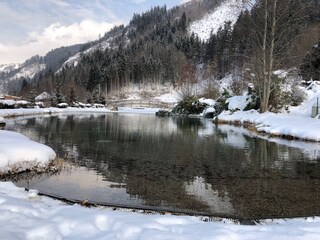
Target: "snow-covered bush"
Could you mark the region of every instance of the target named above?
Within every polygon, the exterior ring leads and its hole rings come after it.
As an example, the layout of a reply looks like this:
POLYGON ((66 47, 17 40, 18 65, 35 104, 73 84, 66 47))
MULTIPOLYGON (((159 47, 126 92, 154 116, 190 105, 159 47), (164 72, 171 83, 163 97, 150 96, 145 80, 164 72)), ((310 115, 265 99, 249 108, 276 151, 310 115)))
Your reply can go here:
POLYGON ((270 100, 270 104, 271 108, 270 110, 275 112, 279 111, 279 110, 289 106, 297 106, 301 104, 305 99, 306 95, 304 91, 302 90, 297 86, 292 86, 291 89, 284 91, 279 88, 275 89, 276 90, 271 93, 270 100))
POLYGON ((21 100, 20 101, 10 100, 0 100, 0 109, 7 109, 24 108, 31 108, 32 106, 32 104, 30 102, 21 100))
POLYGON ((230 93, 229 92, 226 88, 224 88, 221 96, 218 98, 214 107, 216 111, 216 112, 218 115, 223 111, 228 109, 228 106, 227 99, 231 97, 230 93))
POLYGON ((103 108, 106 106, 102 104, 95 103, 95 105, 94 103, 92 107, 95 108, 103 108))
POLYGON ((299 105, 304 101, 306 97, 306 93, 298 87, 296 86, 292 89, 291 100, 291 105, 293 106, 297 106, 299 105))
POLYGON ((246 107, 242 110, 246 111, 253 110, 258 110, 260 107, 260 99, 256 94, 252 93, 251 92, 250 99, 247 103, 246 107))
POLYGON ((67 108, 68 106, 68 104, 66 103, 61 103, 57 104, 57 107, 60 108, 67 108))
POLYGON ((201 114, 207 105, 208 104, 203 103, 202 104, 196 96, 188 96, 190 97, 186 97, 183 99, 173 108, 172 113, 175 114, 189 115, 190 114, 201 114))

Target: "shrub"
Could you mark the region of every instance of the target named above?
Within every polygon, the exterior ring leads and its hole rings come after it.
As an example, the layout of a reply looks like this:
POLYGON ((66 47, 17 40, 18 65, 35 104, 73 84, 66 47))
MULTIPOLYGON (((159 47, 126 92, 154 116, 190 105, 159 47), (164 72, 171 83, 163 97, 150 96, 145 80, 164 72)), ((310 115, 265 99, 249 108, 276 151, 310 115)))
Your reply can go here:
POLYGON ((198 114, 202 113, 205 108, 208 105, 200 102, 197 97, 193 96, 188 96, 183 99, 177 104, 172 111, 173 114, 180 114, 185 115, 194 114, 198 114))
POLYGON ((306 96, 305 92, 304 92, 299 88, 296 86, 292 89, 291 101, 291 105, 293 106, 297 106, 299 105, 305 100, 306 96))

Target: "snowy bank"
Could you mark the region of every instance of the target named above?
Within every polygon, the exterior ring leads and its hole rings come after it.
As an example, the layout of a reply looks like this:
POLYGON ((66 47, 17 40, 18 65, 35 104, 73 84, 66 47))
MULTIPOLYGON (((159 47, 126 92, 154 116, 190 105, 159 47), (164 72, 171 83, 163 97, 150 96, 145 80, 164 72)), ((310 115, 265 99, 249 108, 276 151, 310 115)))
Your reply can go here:
POLYGON ((153 114, 161 109, 157 108, 139 108, 123 107, 119 107, 117 111, 113 111, 106 108, 78 108, 74 107, 60 108, 56 108, 50 107, 52 108, 38 108, 22 109, 24 108, 18 109, 0 109, 0 123, 2 119, 3 121, 3 117, 10 117, 25 116, 29 115, 50 114, 55 114, 74 113, 151 113, 153 114))
POLYGON ((36 191, 32 190, 25 192, 23 188, 16 187, 13 183, 5 182, 0 182, 0 236, 4 239, 109 239, 117 240, 134 239, 183 239, 187 240, 200 239, 291 239, 306 239, 311 240, 320 238, 320 217, 303 219, 279 220, 267 220, 259 225, 253 226, 238 225, 229 220, 206 222, 197 217, 162 215, 145 215, 138 213, 133 213, 113 211, 106 209, 95 208, 91 209, 82 207, 78 205, 67 205, 61 202, 45 197, 38 196, 36 191))
POLYGON ((24 171, 28 169, 34 169, 45 168, 48 164, 48 163, 56 158, 55 152, 49 147, 39 143, 32 141, 28 138, 18 133, 8 131, 0 130, 0 174, 13 173, 24 171))
POLYGON ((239 124, 243 125, 250 124, 254 126, 257 132, 270 134, 272 136, 277 136, 284 137, 292 139, 297 139, 311 141, 320 141, 320 119, 315 119, 301 115, 287 114, 277 114, 268 112, 261 114, 254 110, 250 111, 240 111, 232 113, 229 111, 225 111, 221 113, 218 117, 218 122, 220 123, 239 124))
POLYGON ((11 117, 27 115, 47 114, 60 113, 72 113, 85 112, 92 113, 90 112, 97 113, 103 113, 112 112, 108 109, 104 108, 74 108, 70 107, 66 108, 56 108, 53 107, 49 108, 33 108, 7 109, 0 109, 0 117, 11 117))

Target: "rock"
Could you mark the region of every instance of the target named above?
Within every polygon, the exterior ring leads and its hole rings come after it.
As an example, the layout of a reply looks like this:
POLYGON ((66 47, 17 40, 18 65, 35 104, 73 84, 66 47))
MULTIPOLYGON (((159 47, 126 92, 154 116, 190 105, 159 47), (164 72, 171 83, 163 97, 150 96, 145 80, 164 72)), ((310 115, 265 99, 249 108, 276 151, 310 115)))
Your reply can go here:
POLYGON ((156 116, 161 117, 169 117, 170 116, 170 112, 166 110, 160 110, 154 114, 156 114, 156 116))

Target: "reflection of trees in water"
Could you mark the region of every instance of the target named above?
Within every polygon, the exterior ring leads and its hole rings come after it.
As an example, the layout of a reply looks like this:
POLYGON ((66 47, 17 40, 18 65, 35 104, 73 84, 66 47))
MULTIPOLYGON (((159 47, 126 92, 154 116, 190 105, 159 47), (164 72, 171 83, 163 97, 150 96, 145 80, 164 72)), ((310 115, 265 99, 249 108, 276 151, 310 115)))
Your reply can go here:
POLYGON ((214 187, 221 188, 222 185, 227 190, 233 206, 236 212, 236 216, 244 218, 255 218, 264 217, 268 218, 277 217, 289 217, 318 215, 320 212, 320 183, 319 179, 286 179, 280 178, 272 179, 258 178, 248 179, 244 178, 238 179, 236 178, 225 181, 225 179, 215 180, 214 187))
POLYGON ((187 195, 184 182, 191 182, 196 177, 201 177, 223 196, 227 193, 237 215, 251 217, 265 214, 269 215, 294 214, 319 213, 319 162, 309 162, 304 155, 297 150, 261 139, 248 137, 241 135, 239 139, 235 138, 235 142, 244 141, 238 145, 243 147, 230 146, 227 140, 229 132, 224 132, 215 127, 215 134, 207 136, 198 136, 198 131, 204 127, 200 119, 176 118, 158 118, 148 115, 130 115, 112 114, 106 115, 67 116, 64 120, 58 117, 43 118, 41 122, 30 119, 27 125, 32 125, 42 143, 52 146, 60 156, 69 155, 73 162, 97 171, 103 175, 106 180, 126 184, 128 194, 137 195, 149 205, 157 205, 164 202, 174 206, 201 211, 205 211, 209 207, 195 197, 187 195))

